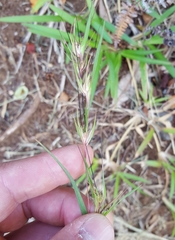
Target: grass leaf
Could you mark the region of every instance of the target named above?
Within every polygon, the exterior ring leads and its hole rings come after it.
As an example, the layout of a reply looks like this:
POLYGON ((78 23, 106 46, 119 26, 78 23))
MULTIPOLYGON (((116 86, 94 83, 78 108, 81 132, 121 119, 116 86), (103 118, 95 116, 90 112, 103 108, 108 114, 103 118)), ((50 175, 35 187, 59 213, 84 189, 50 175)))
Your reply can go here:
POLYGON ((93 97, 94 99, 95 92, 97 85, 100 72, 100 66, 102 58, 103 53, 103 49, 101 48, 102 38, 102 34, 100 40, 101 41, 99 41, 95 57, 94 62, 92 73, 91 89, 91 97, 90 101, 92 104, 93 97))
POLYGON ((170 198, 172 201, 173 196, 175 192, 175 172, 172 172, 171 175, 170 189, 170 198))
POLYGON ((154 133, 154 129, 150 129, 150 130, 144 140, 139 147, 135 155, 137 157, 140 155, 147 146, 149 142, 150 142, 152 138, 154 133))
POLYGON ((159 15, 160 17, 152 22, 150 26, 153 27, 159 26, 160 24, 172 14, 175 12, 175 6, 173 6, 167 10, 161 15, 159 15))
POLYGON ((82 197, 80 192, 76 184, 76 183, 68 171, 64 166, 52 153, 52 152, 49 151, 43 144, 38 141, 37 141, 50 156, 55 160, 64 172, 69 179, 75 192, 76 197, 80 208, 82 214, 87 214, 87 210, 82 197))
POLYGON ((38 22, 42 23, 49 22, 58 22, 62 21, 62 18, 58 16, 48 15, 40 16, 34 15, 30 15, 28 16, 13 16, 0 18, 0 22, 17 23, 38 22))
POLYGON ((34 7, 33 8, 33 12, 37 12, 46 2, 49 2, 49 0, 38 0, 34 7))
POLYGON ((162 198, 162 199, 165 204, 171 211, 175 213, 175 205, 171 202, 165 197, 162 198))
POLYGON ((164 61, 162 60, 153 59, 145 57, 140 56, 136 54, 130 55, 132 54, 129 54, 125 51, 126 52, 122 51, 121 50, 121 55, 124 57, 134 60, 136 60, 140 62, 153 64, 162 65, 168 66, 169 65, 170 67, 171 63, 169 61, 165 60, 164 61))
MULTIPOLYGON (((161 65, 164 65, 167 70, 171 75, 171 76, 175 78, 175 69, 171 64, 171 62, 169 65, 161 63, 163 64, 161 65)), ((160 52, 156 52, 155 54, 154 52, 154 56, 158 59, 163 61, 167 61, 167 60, 164 55, 160 52)), ((157 48, 155 46, 151 45, 148 47, 152 50, 154 50, 157 48)))
POLYGON ((166 133, 175 134, 175 128, 166 128, 162 129, 162 131, 166 133))
POLYGON ((148 96, 148 85, 149 81, 148 76, 147 65, 145 63, 141 62, 140 63, 140 67, 141 77, 142 93, 142 97, 144 100, 145 101, 147 100, 148 96))

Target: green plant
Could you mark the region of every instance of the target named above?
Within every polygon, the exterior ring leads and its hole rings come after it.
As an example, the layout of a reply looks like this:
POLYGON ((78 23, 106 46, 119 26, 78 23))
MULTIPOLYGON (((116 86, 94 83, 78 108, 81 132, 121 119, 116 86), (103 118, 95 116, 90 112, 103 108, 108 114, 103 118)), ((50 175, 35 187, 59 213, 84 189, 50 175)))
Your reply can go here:
MULTIPOLYGON (((91 0, 87 0, 87 5, 88 9, 86 15, 72 15, 50 4, 49 8, 54 15, 37 16, 37 15, 0 18, 0 22, 15 22, 22 23, 33 33, 42 36, 56 39, 62 42, 68 59, 72 61, 78 90, 80 96, 85 102, 80 107, 80 112, 75 120, 76 131, 78 133, 86 151, 87 151, 87 146, 93 137, 96 126, 96 119, 93 123, 89 123, 89 114, 96 90, 100 73, 103 69, 108 69, 105 90, 105 97, 111 95, 116 104, 118 97, 118 88, 122 63, 125 59, 131 76, 135 95, 133 100, 134 104, 134 109, 117 109, 117 111, 124 111, 130 119, 123 125, 124 133, 116 145, 111 157, 112 161, 115 158, 122 144, 126 139, 130 132, 134 131, 143 139, 138 147, 134 157, 131 161, 131 165, 137 161, 144 153, 145 149, 154 143, 160 156, 162 154, 160 134, 163 132, 169 135, 174 153, 175 152, 173 135, 175 131, 169 121, 164 121, 158 113, 158 109, 164 112, 164 110, 159 108, 169 97, 160 97, 154 96, 152 83, 149 80, 147 68, 149 66, 153 68, 158 65, 164 66, 169 74, 175 78, 175 67, 164 57, 164 49, 161 48, 164 40, 160 35, 147 37, 150 32, 142 33, 138 36, 130 37, 124 34, 120 37, 129 44, 129 47, 123 50, 115 47, 113 43, 117 29, 114 25, 102 19, 98 16, 91 0), (71 25, 71 32, 65 32, 45 26, 45 23, 52 22, 62 22, 62 21, 71 25), (136 81, 131 61, 135 61, 139 62, 138 67, 140 71, 140 83, 136 81), (95 49, 95 57, 90 57, 91 49, 95 49), (146 113, 140 110, 143 104, 146 109, 146 113), (146 130, 143 131, 144 126, 146 130)), ((120 165, 116 172, 111 175, 111 180, 115 180, 114 195, 114 200, 107 204, 105 203, 106 193, 106 189, 104 176, 102 176, 103 188, 101 193, 94 185, 92 171, 87 166, 88 159, 83 159, 87 168, 87 174, 77 181, 80 182, 86 178, 90 187, 91 193, 93 197, 96 211, 105 215, 114 208, 118 202, 119 189, 121 182, 125 182, 129 186, 135 191, 137 190, 146 195, 145 191, 138 188, 137 183, 147 185, 148 181, 141 177, 126 171, 124 172, 127 164, 120 165)), ((169 199, 164 196, 162 198, 165 204, 171 210, 173 217, 175 210, 172 201, 173 195, 175 191, 175 176, 174 159, 168 155, 164 159, 152 160, 145 160, 147 166, 157 167, 155 168, 163 167, 171 177, 169 199)), ((151 12, 153 20, 149 27, 154 27, 163 23, 165 19, 173 14, 175 10, 175 5, 160 14, 155 10, 151 12)), ((46 0, 42 0, 35 6, 34 11, 38 10, 46 0)), ((81 200, 79 200, 82 213, 87 212, 81 200)), ((81 195, 77 192, 74 182, 71 182, 77 195, 81 195)), ((93 165, 92 170, 96 169, 97 165, 93 165)), ((171 27, 174 32, 175 28, 171 27)), ((67 171, 63 168, 67 175, 67 171)))

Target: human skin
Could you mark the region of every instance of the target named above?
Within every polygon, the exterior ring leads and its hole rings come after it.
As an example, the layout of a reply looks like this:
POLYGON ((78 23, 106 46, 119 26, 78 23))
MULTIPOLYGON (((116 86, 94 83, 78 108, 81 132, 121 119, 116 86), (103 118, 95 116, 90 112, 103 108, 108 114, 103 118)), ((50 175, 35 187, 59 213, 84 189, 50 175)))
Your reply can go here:
MULTIPOLYGON (((11 240, 50 240, 60 240, 64 239, 69 240, 79 239, 92 240, 114 239, 114 234, 112 226, 107 218, 99 214, 93 213, 93 205, 88 199, 88 198, 82 195, 84 201, 89 213, 82 216, 73 189, 62 185, 68 184, 69 180, 63 171, 51 156, 45 153, 37 156, 21 160, 0 164, 0 240, 4 239, 11 240), (33 217, 36 218, 34 222, 26 224, 29 218, 33 217), (10 233, 4 236, 8 231, 10 233)), ((66 168, 75 180, 85 172, 85 167, 82 158, 82 153, 85 157, 84 147, 74 145, 54 150, 53 153, 66 168)), ((92 149, 88 146, 88 157, 91 161, 93 157, 92 149)))

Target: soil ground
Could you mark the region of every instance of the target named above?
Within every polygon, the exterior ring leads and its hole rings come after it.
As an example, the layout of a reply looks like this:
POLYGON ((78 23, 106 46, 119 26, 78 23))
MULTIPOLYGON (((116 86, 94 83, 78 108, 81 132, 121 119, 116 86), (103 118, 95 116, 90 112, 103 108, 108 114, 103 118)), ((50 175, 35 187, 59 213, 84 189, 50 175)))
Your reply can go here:
MULTIPOLYGON (((74 126, 74 120, 78 107, 74 76, 73 70, 71 64, 66 65, 60 60, 58 55, 52 49, 52 53, 48 61, 48 51, 50 44, 50 39, 38 38, 32 35, 29 41, 31 45, 34 44, 37 50, 37 54, 31 54, 26 51, 23 52, 22 44, 27 34, 27 29, 20 24, 4 24, 0 23, 0 160, 4 162, 24 158, 38 154, 44 150, 36 143, 35 138, 40 141, 51 150, 71 144, 80 142, 74 126), (26 86, 29 92, 28 96, 21 100, 13 100, 14 92, 21 86, 26 86)), ((131 195, 120 204, 114 212, 114 225, 117 237, 116 239, 158 239, 162 237, 167 240, 171 235, 174 223, 171 213, 163 202, 161 196, 166 178, 166 172, 162 169, 145 168, 136 163, 132 168, 135 174, 149 179, 152 184, 146 190, 150 193, 146 196, 138 192, 131 195), (142 238, 139 234, 139 229, 145 230, 151 233, 155 234, 155 238, 151 235, 142 238), (132 226, 137 229, 132 229, 132 226)), ((106 107, 110 104, 110 99, 104 101, 103 94, 103 88, 98 87, 98 93, 95 99, 96 103, 92 110, 92 119, 96 113, 97 119, 100 123, 91 144, 96 153, 96 156, 99 161, 99 170, 101 166, 101 162, 100 158, 106 158, 107 153, 112 154, 112 144, 119 140, 124 132, 124 130, 114 126, 114 123, 124 123, 128 121, 128 116, 114 111, 107 111, 106 107)), ((113 163, 107 165, 105 173, 108 177, 116 165, 117 159, 124 163, 128 163, 133 158, 135 153, 133 150, 141 143, 141 139, 132 131, 123 145, 121 150, 115 158, 113 163)), ((22 2, 19 0, 10 1, 0 0, 0 16, 21 15, 25 15, 30 14, 31 7, 28 1, 22 2)), ((74 11, 81 11, 84 6, 84 2, 76 1, 69 1, 69 6, 72 6, 74 11)), ((149 159, 157 159, 157 154, 154 148, 147 148, 145 152, 149 159)), ((113 193, 114 183, 114 179, 107 187, 109 196, 113 193)), ((121 191, 132 190, 123 183, 121 186, 121 191)), ((165 142, 166 147, 168 143, 165 142)))

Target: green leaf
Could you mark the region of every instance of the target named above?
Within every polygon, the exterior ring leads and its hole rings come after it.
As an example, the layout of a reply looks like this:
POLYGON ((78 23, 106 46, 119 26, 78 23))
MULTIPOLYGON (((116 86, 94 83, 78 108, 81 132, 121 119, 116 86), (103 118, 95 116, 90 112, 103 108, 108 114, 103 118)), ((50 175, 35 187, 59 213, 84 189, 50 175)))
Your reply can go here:
POLYGON ((171 202, 165 197, 162 198, 162 199, 165 204, 171 211, 175 213, 175 205, 171 202))
POLYGON ((150 129, 150 130, 144 140, 139 147, 136 153, 136 157, 140 155, 147 146, 149 142, 150 142, 152 138, 154 133, 154 129, 150 129))
POLYGON ((58 16, 47 15, 41 16, 32 15, 28 16, 13 16, 0 18, 0 22, 18 23, 37 22, 43 23, 46 22, 58 22, 62 21, 62 18, 58 16))
POLYGON ((103 50, 101 47, 102 40, 102 36, 101 34, 100 40, 98 44, 98 45, 95 57, 94 62, 92 73, 91 89, 91 97, 90 101, 92 104, 93 97, 94 99, 95 92, 97 85, 100 72, 100 65, 102 60, 103 50))
POLYGON ((52 2, 48 0, 38 0, 33 9, 33 12, 37 12, 46 2, 52 2))
POLYGON ((150 182, 145 179, 136 175, 124 172, 122 173, 125 178, 135 181, 137 181, 145 183, 149 183, 150 182))
POLYGON ((136 61, 147 63, 160 65, 164 65, 166 66, 171 65, 171 63, 165 60, 166 61, 154 59, 144 57, 134 54, 135 55, 127 54, 125 51, 124 54, 122 50, 121 52, 121 55, 126 58, 128 58, 134 60, 138 60, 136 61))
POLYGON ((105 53, 107 61, 107 62, 109 69, 109 73, 107 81, 107 83, 105 91, 105 97, 107 96, 109 91, 110 91, 111 95, 112 98, 117 99, 118 93, 118 89, 119 73, 122 61, 122 58, 120 53, 117 54, 112 52, 106 51, 105 53))
POLYGON ((159 16, 158 12, 151 8, 150 10, 151 10, 149 14, 151 16, 156 19, 159 19, 160 18, 160 14, 159 16))
POLYGON ((160 161, 156 160, 147 160, 146 162, 147 166, 153 167, 157 168, 162 167, 162 163, 160 161))
POLYGON ((170 189, 170 198, 172 201, 173 196, 175 192, 175 172, 172 172, 171 175, 170 189))
POLYGON ((147 65, 145 63, 141 62, 140 63, 140 67, 141 77, 142 93, 142 97, 144 101, 146 101, 148 97, 148 82, 150 85, 148 77, 147 65))
POLYGON ((152 37, 143 41, 142 44, 146 46, 148 45, 155 44, 153 45, 158 44, 163 44, 163 38, 159 37, 161 36, 155 35, 157 36, 152 36, 152 37))
POLYGON ((103 39, 107 42, 111 44, 112 44, 112 40, 110 36, 106 30, 105 27, 105 23, 104 19, 100 18, 97 14, 92 1, 90 0, 86 0, 89 11, 93 18, 92 17, 91 25, 96 31, 99 35, 103 34, 103 39))
POLYGON ((83 41, 81 43, 82 53, 83 55, 87 46, 88 46, 87 42, 88 42, 89 35, 91 24, 92 19, 93 15, 93 11, 91 11, 88 18, 85 31, 83 41))
POLYGON ((160 24, 172 14, 175 12, 175 6, 173 6, 167 10, 161 15, 160 14, 159 18, 152 22, 150 26, 153 27, 159 26, 160 24))
MULTIPOLYGON (((165 64, 161 64, 164 65, 167 70, 171 75, 171 76, 175 78, 175 69, 171 64, 171 62, 169 65, 165 64)), ((167 60, 164 55, 160 52, 156 52, 158 53, 154 53, 154 56, 158 59, 163 61, 167 61, 167 60)), ((154 50, 157 48, 155 46, 151 45, 148 47, 152 50, 154 50)))
POLYGON ((116 174, 116 176, 114 188, 114 198, 116 198, 118 194, 120 185, 120 178, 119 174, 116 174))
MULTIPOLYGON (((99 164, 98 165, 98 161, 95 157, 92 162, 93 162, 93 163, 90 168, 91 168, 91 170, 93 171, 89 171, 89 175, 91 172, 94 173, 95 173, 97 169, 99 164)), ((87 175, 85 172, 81 177, 76 180, 76 182, 77 186, 81 183, 86 179, 87 175)))
POLYGON ((103 24, 104 26, 104 21, 101 23, 98 22, 96 18, 96 20, 93 19, 91 26, 92 24, 92 26, 101 37, 102 34, 103 39, 110 44, 112 44, 112 40, 110 36, 104 28, 103 24))
POLYGON ((129 186, 136 190, 139 189, 137 190, 141 193, 145 195, 146 193, 140 189, 137 188, 139 187, 137 186, 130 181, 122 175, 124 174, 122 173, 117 173, 120 174, 121 179, 129 186))
POLYGON ((166 133, 175 134, 175 128, 163 128, 162 131, 166 133))
POLYGON ((68 171, 64 166, 53 154, 53 153, 48 150, 43 144, 36 140, 43 148, 58 164, 64 172, 69 179, 75 192, 76 197, 81 211, 82 215, 85 214, 87 214, 87 210, 82 197, 80 192, 76 184, 76 183, 68 171))
MULTIPOLYGON (((78 22, 78 18, 76 18, 76 16, 71 15, 60 8, 58 8, 51 4, 50 7, 51 10, 59 15, 60 18, 61 16, 63 22, 64 21, 70 23, 72 25, 77 25, 75 24, 77 20, 78 22)), ((86 26, 82 21, 80 22, 79 20, 78 25, 79 30, 85 32, 86 26)))
MULTIPOLYGON (((31 24, 22 24, 27 27, 28 27, 29 30, 34 33, 45 37, 52 38, 59 40, 64 40, 68 42, 69 42, 70 38, 71 35, 73 38, 73 35, 69 34, 66 32, 58 30, 44 26, 31 24)), ((78 42, 78 37, 77 40, 78 42)), ((75 39, 75 36, 74 37, 75 39)))
POLYGON ((138 49, 136 50, 123 50, 122 53, 129 55, 138 55, 139 56, 152 54, 157 52, 161 52, 163 50, 161 49, 148 50, 138 49))

